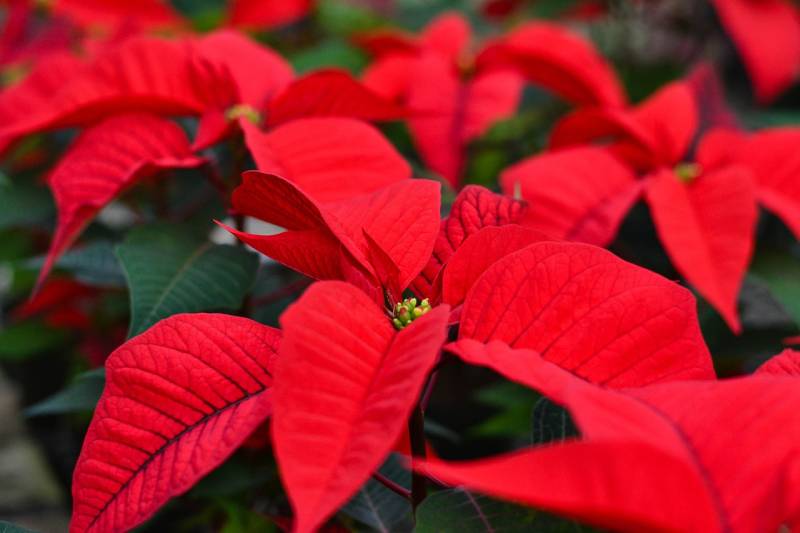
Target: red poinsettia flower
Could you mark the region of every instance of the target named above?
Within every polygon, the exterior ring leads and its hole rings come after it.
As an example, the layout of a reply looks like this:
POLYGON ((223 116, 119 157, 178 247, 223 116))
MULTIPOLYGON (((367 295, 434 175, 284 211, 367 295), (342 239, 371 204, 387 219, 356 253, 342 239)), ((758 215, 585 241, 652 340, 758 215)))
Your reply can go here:
POLYGON ((256 29, 269 29, 292 23, 308 15, 315 4, 315 0, 233 0, 229 15, 229 23, 233 26, 256 29))
POLYGON ((723 146, 710 135, 701 139, 693 162, 686 162, 698 122, 695 98, 687 83, 676 82, 662 89, 640 105, 629 109, 590 108, 578 110, 564 118, 554 129, 551 145, 556 148, 610 138, 616 140, 608 147, 581 146, 533 157, 506 170, 500 179, 507 194, 517 189, 524 198, 540 208, 531 211, 527 223, 556 237, 605 245, 612 241, 625 215, 643 193, 650 207, 659 237, 677 269, 720 313, 734 331, 741 330, 736 307, 737 298, 752 252, 757 215, 756 188, 752 174, 742 164, 732 164, 723 157, 723 146))
POLYGON ((359 42, 377 58, 364 74, 365 83, 379 93, 405 103, 412 111, 409 126, 419 153, 428 166, 454 186, 458 186, 464 167, 465 149, 468 143, 486 132, 493 123, 512 114, 518 105, 524 78, 550 89, 566 99, 577 103, 598 102, 617 104, 621 93, 612 70, 587 42, 558 26, 539 23, 524 25, 500 40, 487 44, 477 56, 472 56, 470 48, 471 28, 461 15, 450 13, 438 17, 418 36, 392 31, 382 31, 362 37, 359 42))
POLYGON ((773 100, 797 80, 797 76, 800 71, 800 11, 788 0, 709 0, 717 11, 722 24, 731 37, 752 80, 756 97, 761 103, 767 103, 773 100))
POLYGON ((548 362, 535 350, 509 350, 507 346, 466 344, 462 341, 451 348, 467 362, 492 368, 506 377, 535 389, 567 408, 580 431, 580 437, 492 458, 464 463, 431 462, 422 469, 444 483, 459 485, 619 531, 697 531, 736 532, 775 531, 783 526, 796 527, 800 516, 800 496, 797 476, 800 471, 800 398, 796 378, 796 367, 788 360, 797 354, 780 356, 756 376, 724 381, 680 381, 616 390, 591 385, 548 362), (766 441, 761 436, 775 427, 783 428, 781 434, 766 441))

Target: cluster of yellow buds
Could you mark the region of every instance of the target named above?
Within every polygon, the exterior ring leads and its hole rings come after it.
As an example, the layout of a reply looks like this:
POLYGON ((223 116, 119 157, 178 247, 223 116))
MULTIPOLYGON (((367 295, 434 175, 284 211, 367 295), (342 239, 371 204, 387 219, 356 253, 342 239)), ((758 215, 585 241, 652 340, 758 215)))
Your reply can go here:
POLYGON ((702 169, 700 165, 696 163, 680 163, 675 167, 674 171, 680 180, 687 183, 698 177, 702 173, 702 169))
POLYGON ((430 311, 431 307, 428 299, 423 299, 418 306, 417 298, 408 298, 396 304, 393 310, 393 314, 392 323, 397 330, 401 330, 415 320, 430 311))

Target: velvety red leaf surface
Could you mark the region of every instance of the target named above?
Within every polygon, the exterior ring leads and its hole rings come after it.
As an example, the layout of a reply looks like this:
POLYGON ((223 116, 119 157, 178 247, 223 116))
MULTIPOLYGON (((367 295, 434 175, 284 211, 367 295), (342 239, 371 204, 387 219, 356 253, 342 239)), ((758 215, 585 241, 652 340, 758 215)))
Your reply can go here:
POLYGON ((800 70, 800 16, 797 9, 792 3, 781 0, 764 0, 756 2, 749 0, 712 0, 711 3, 716 9, 721 22, 731 37, 750 75, 758 100, 763 103, 773 100, 797 79, 798 70, 800 70))
POLYGON ((280 318, 284 334, 277 366, 274 399, 273 440, 282 479, 295 511, 295 532, 313 531, 357 490, 380 465, 401 435, 414 404, 446 338, 447 306, 439 306, 397 334, 385 313, 357 288, 342 282, 323 282, 314 285, 280 318))
POLYGON ((316 279, 350 279, 354 267, 375 280, 376 274, 370 262, 365 232, 386 252, 398 268, 400 289, 404 289, 419 272, 430 256, 439 224, 440 184, 427 180, 404 180, 372 192, 337 202, 318 203, 296 186, 281 177, 257 172, 246 172, 243 177, 243 184, 234 191, 232 203, 238 211, 285 228, 286 232, 268 236, 243 233, 227 228, 244 242, 277 261, 316 279))
POLYGON ((171 316, 118 348, 106 361, 106 385, 89 428, 73 478, 74 504, 71 531, 126 531, 140 524, 171 498, 184 492, 229 456, 271 412, 272 367, 280 339, 280 331, 243 318, 212 314, 192 314, 171 316))
POLYGON ((459 338, 483 342, 500 341, 513 348, 525 348, 537 351, 545 358, 587 380, 615 387, 639 385, 671 379, 714 378, 714 372, 709 354, 698 325, 694 299, 690 292, 652 272, 621 260, 603 249, 583 244, 545 242, 532 245, 508 255, 488 268, 470 289, 463 306, 459 338))
POLYGON ((780 376, 787 376, 800 377, 800 352, 792 349, 785 349, 780 354, 776 355, 769 359, 756 370, 756 374, 764 374, 780 376))
POLYGON ((528 349, 506 354, 496 346, 494 352, 473 350, 466 360, 487 366, 538 389, 569 409, 583 436, 580 441, 569 441, 481 461, 459 464, 432 464, 424 469, 447 483, 459 484, 622 531, 770 531, 795 520, 800 495, 797 490, 800 393, 793 378, 752 377, 720 382, 714 381, 672 382, 618 391, 596 387, 567 374, 528 349), (786 433, 765 442, 762 435, 775 427, 786 428, 786 433), (586 483, 588 471, 597 483, 586 483))
POLYGON ((183 22, 181 15, 165 0, 138 0, 134 3, 119 1, 97 0, 55 0, 47 5, 54 13, 68 18, 78 24, 89 28, 104 27, 113 29, 131 23, 146 29, 172 27, 180 26, 183 22))
POLYGON ((507 168, 500 176, 500 182, 503 190, 507 195, 518 194, 531 205, 525 216, 524 223, 558 239, 580 241, 601 246, 608 245, 614 238, 626 214, 642 193, 642 182, 637 180, 633 172, 606 149, 591 147, 578 147, 531 157, 507 168))
POLYGON ((488 45, 478 58, 478 68, 493 68, 497 66, 511 66, 520 72, 529 82, 547 89, 569 102, 580 105, 594 105, 614 107, 623 107, 627 99, 612 67, 598 52, 591 43, 577 34, 558 25, 540 22, 524 23, 505 36, 488 45))
POLYGON ((526 204, 510 197, 494 193, 480 186, 468 185, 459 193, 451 207, 449 215, 441 223, 432 254, 418 277, 414 280, 413 289, 416 295, 423 297, 430 297, 434 281, 442 268, 454 253, 469 236, 488 226, 498 226, 520 222, 527 208, 526 204))
POLYGON ((653 176, 648 186, 646 195, 659 237, 676 268, 721 314, 733 331, 737 332, 741 329, 737 309, 738 294, 753 252, 757 211, 755 186, 749 174, 743 168, 730 167, 702 174, 687 184, 672 172, 665 170, 653 176))
POLYGON ((460 305, 464 300, 469 290, 478 278, 494 263, 507 255, 537 242, 552 240, 545 234, 535 229, 514 224, 501 226, 488 226, 471 235, 458 247, 440 272, 434 287, 434 300, 443 302, 453 307, 460 305))
POLYGON ((54 169, 48 180, 58 209, 58 223, 47 258, 39 276, 39 284, 45 279, 58 257, 67 249, 96 214, 120 194, 139 180, 157 173, 160 169, 193 167, 202 164, 204 160, 192 155, 186 135, 180 127, 169 121, 147 114, 130 114, 111 117, 84 131, 77 139, 54 169))
POLYGON ((304 191, 320 202, 338 201, 376 190, 411 177, 411 167, 378 130, 368 124, 356 120, 344 118, 311 118, 292 121, 265 133, 250 125, 245 125, 245 141, 260 171, 277 174, 291 181, 304 191))
POLYGON ((451 64, 457 64, 466 52, 472 37, 472 30, 468 20, 460 13, 456 11, 450 11, 437 16, 424 30, 419 39, 420 48, 433 51, 450 61, 451 64))
POLYGON ((314 6, 314 0, 233 0, 229 20, 231 25, 257 29, 272 28, 294 22, 306 16, 314 6))
POLYGON ((357 118, 364 120, 388 120, 400 118, 406 114, 406 110, 375 92, 354 78, 346 71, 334 69, 326 69, 313 72, 296 80, 270 102, 267 112, 267 124, 276 125, 298 118, 328 116, 337 116, 357 118))
POLYGON ((411 54, 393 54, 378 59, 365 68, 362 77, 364 85, 383 97, 396 102, 403 102, 410 89, 412 80, 408 73, 414 68, 417 58, 411 54))

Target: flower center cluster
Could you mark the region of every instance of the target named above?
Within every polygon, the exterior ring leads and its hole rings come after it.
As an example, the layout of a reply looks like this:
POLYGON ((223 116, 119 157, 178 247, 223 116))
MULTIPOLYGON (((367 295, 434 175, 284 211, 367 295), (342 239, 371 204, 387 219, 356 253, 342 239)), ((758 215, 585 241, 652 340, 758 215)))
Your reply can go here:
POLYGON ((416 319, 422 316, 431 310, 430 302, 427 298, 422 300, 418 305, 417 298, 407 298, 395 305, 393 310, 392 319, 392 323, 397 330, 401 330, 407 326, 416 319))
POLYGON ((225 118, 230 121, 240 118, 244 118, 256 125, 261 124, 262 117, 259 111, 250 105, 244 104, 238 104, 229 108, 225 113, 225 118))
POLYGON ((696 178, 700 175, 702 169, 700 165, 696 163, 681 163, 676 166, 674 170, 675 174, 684 182, 689 182, 696 178))

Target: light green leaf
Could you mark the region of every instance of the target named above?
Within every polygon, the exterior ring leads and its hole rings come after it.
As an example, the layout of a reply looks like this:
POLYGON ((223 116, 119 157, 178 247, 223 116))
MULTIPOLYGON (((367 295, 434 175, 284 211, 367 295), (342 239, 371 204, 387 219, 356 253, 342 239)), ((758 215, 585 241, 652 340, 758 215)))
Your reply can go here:
POLYGON ((122 264, 130 289, 131 305, 131 320, 129 336, 137 335, 159 320, 178 313, 238 309, 254 280, 258 264, 258 256, 240 247, 225 245, 216 245, 199 238, 188 229, 172 225, 157 224, 138 228, 130 232, 124 242, 117 249, 117 254, 122 264))
POLYGON ((72 383, 62 390, 46 399, 25 409, 24 415, 30 417, 80 412, 89 412, 93 411, 102 393, 105 383, 105 374, 104 369, 100 368, 80 374, 72 383))

